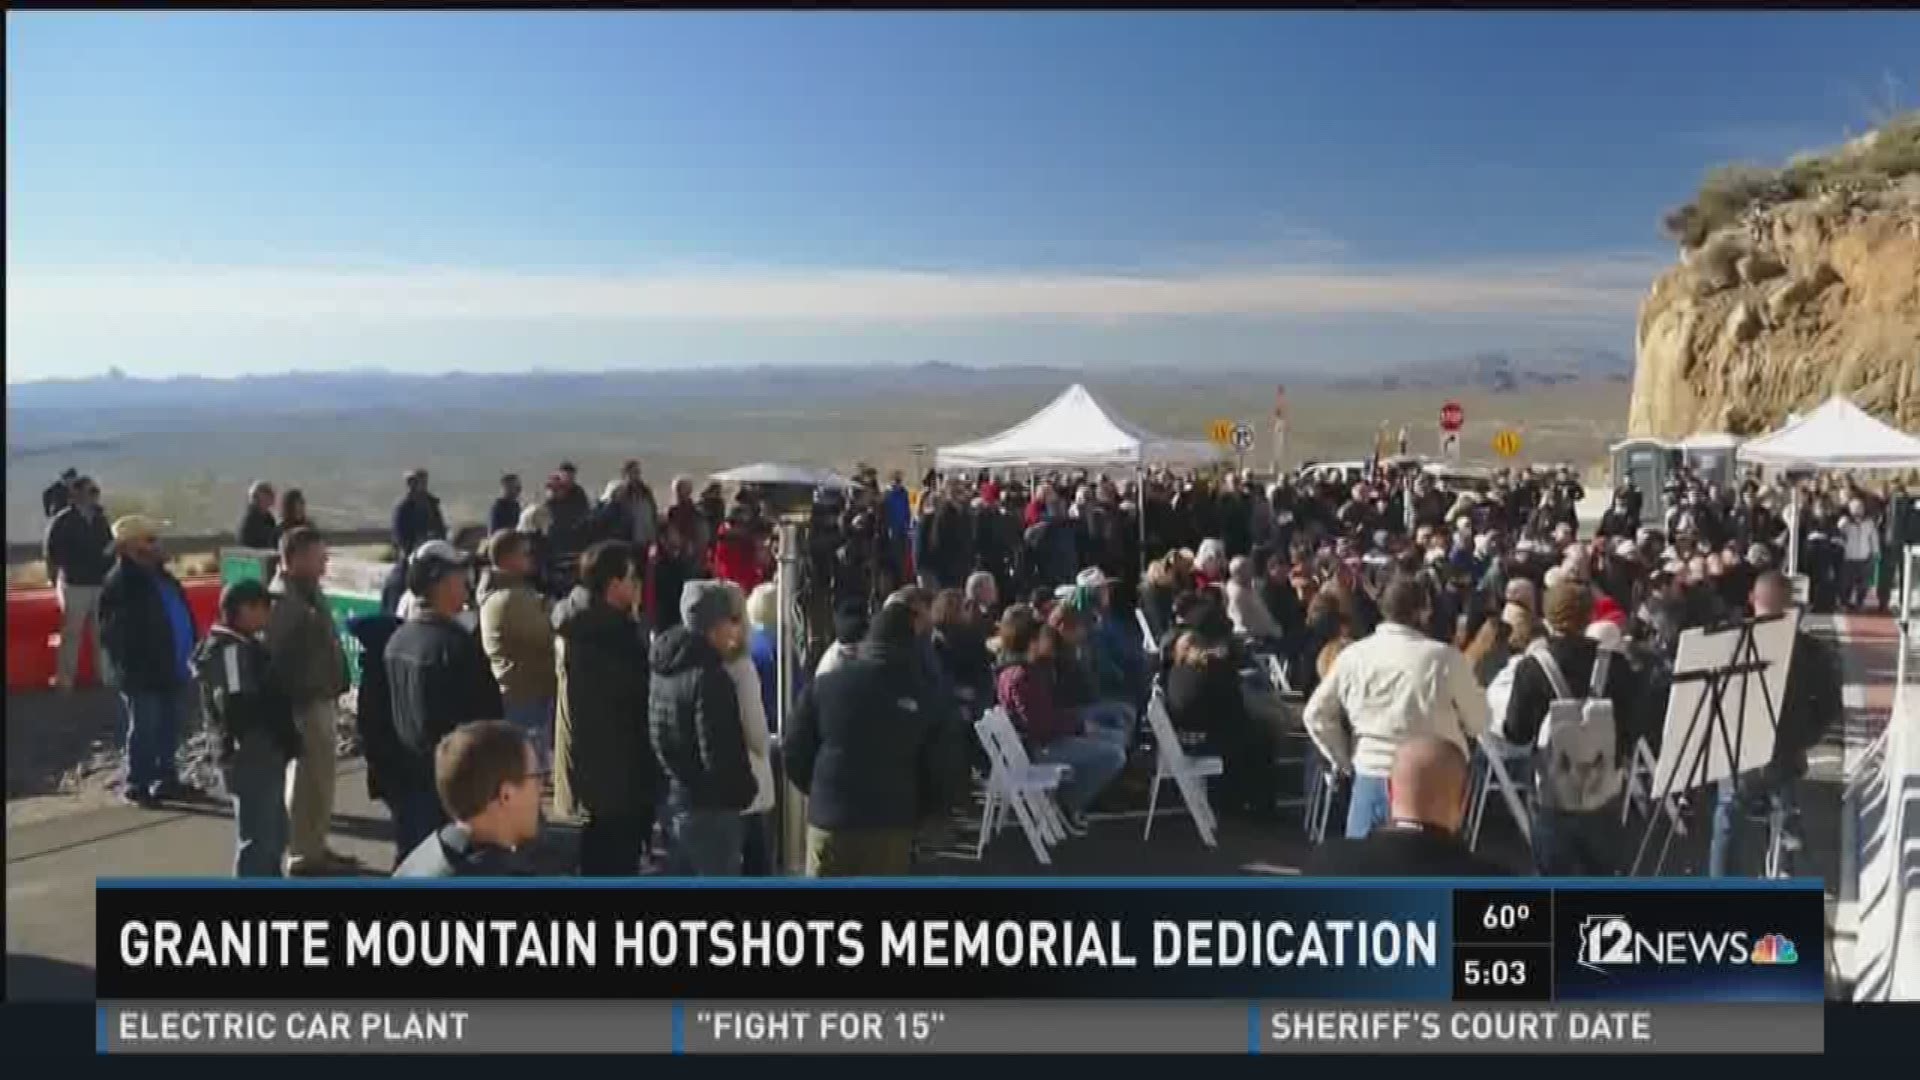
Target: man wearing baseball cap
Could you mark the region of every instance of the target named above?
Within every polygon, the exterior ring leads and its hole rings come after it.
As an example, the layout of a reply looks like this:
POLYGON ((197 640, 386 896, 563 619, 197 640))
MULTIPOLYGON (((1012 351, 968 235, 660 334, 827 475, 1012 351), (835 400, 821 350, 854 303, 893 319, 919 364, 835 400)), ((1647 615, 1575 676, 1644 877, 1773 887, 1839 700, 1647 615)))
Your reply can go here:
POLYGON ((395 791, 387 798, 395 819, 397 863, 446 822, 434 779, 435 752, 442 738, 463 724, 478 720, 505 719, 505 706, 478 635, 460 621, 469 600, 469 557, 442 539, 423 544, 408 562, 407 586, 415 601, 405 621, 388 642, 383 659, 391 690, 393 725, 399 745, 395 791))
POLYGON ((236 840, 235 877, 280 877, 288 836, 288 812, 284 796, 289 762, 300 757, 302 742, 291 703, 276 685, 270 653, 261 638, 267 628, 274 601, 266 586, 257 580, 242 580, 226 586, 221 595, 221 617, 195 652, 193 662, 203 712, 214 741, 214 756, 234 808, 236 840))
POLYGON ((174 751, 184 719, 197 631, 183 588, 167 570, 159 538, 168 523, 133 514, 114 521, 111 531, 117 556, 102 585, 99 620, 101 644, 115 673, 125 716, 126 765, 121 797, 132 803, 152 807, 164 799, 181 797, 191 792, 174 774, 174 751))

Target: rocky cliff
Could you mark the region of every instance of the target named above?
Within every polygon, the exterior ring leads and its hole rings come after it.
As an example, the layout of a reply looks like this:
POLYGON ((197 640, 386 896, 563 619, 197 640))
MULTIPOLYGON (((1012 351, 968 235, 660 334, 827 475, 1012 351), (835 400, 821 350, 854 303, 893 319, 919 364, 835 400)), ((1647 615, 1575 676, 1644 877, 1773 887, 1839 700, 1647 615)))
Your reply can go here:
MULTIPOLYGON (((1848 393, 1859 406, 1908 430, 1920 431, 1920 172, 1904 167, 1895 175, 1868 173, 1780 186, 1777 176, 1754 187, 1750 201, 1720 213, 1705 228, 1691 218, 1679 265, 1657 279, 1639 314, 1629 428, 1633 434, 1677 438, 1699 431, 1764 432, 1837 392, 1848 393)), ((1875 147, 1869 137, 1820 162, 1846 161, 1875 147)), ((1920 127, 1899 132, 1920 147, 1920 127)))

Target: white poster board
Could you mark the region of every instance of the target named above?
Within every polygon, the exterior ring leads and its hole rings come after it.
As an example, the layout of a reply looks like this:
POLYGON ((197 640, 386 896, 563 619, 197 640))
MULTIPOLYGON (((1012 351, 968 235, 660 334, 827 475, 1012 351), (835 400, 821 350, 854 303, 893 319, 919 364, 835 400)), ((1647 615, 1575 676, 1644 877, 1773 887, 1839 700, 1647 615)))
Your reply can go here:
POLYGON ((1674 794, 1765 766, 1773 755, 1777 714, 1782 703, 1799 612, 1791 609, 1782 617, 1753 625, 1753 642, 1757 659, 1768 664, 1763 675, 1736 675, 1727 680, 1719 698, 1725 728, 1714 720, 1714 706, 1708 695, 1715 692, 1717 679, 1686 676, 1722 670, 1749 657, 1734 656, 1743 634, 1739 627, 1713 631, 1688 629, 1680 637, 1673 684, 1666 712, 1661 749, 1651 790, 1658 796, 1674 794), (1736 755, 1732 761, 1727 754, 1729 742, 1736 755), (1704 751, 1704 770, 1699 764, 1704 751))
POLYGON ((329 558, 328 569, 322 580, 322 589, 327 595, 350 596, 379 599, 393 564, 334 556, 329 558))

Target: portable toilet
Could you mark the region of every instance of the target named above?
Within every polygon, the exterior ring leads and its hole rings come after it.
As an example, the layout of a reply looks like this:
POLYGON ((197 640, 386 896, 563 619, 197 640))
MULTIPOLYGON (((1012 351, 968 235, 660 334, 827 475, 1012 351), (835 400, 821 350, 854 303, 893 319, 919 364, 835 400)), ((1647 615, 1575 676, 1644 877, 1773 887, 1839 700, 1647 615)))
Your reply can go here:
POLYGON ((1658 528, 1666 518, 1665 485, 1680 457, 1680 452, 1672 443, 1656 438, 1644 437, 1625 440, 1610 447, 1613 481, 1616 486, 1630 479, 1642 496, 1641 523, 1658 528))
POLYGON ((1738 437, 1724 433, 1698 433, 1680 442, 1679 447, 1684 459, 1696 474, 1715 489, 1726 489, 1734 486, 1735 464, 1735 453, 1741 441, 1738 437))

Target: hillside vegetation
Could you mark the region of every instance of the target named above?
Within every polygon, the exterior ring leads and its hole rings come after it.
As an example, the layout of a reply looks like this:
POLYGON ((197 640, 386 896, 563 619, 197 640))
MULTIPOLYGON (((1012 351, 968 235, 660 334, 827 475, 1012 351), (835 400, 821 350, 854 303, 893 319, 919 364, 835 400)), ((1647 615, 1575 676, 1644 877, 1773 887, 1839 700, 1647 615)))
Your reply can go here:
POLYGON ((1831 151, 1801 155, 1779 169, 1742 164, 1726 165, 1709 173, 1694 199, 1670 212, 1662 222, 1667 234, 1685 247, 1700 247, 1711 234, 1740 221, 1749 210, 1820 195, 1828 190, 1873 190, 1909 175, 1920 174, 1920 109, 1901 115, 1884 126, 1831 151))

